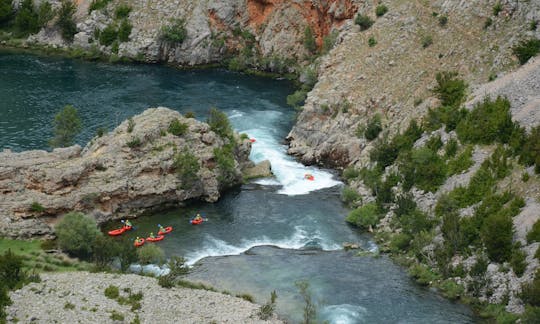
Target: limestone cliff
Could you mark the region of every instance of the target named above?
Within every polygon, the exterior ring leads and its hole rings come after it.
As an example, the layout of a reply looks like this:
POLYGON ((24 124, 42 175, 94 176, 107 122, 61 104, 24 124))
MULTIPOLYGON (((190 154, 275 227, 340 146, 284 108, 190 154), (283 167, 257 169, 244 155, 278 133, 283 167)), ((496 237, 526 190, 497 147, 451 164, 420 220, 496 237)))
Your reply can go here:
MULTIPOLYGON (((254 58, 247 63, 252 65, 259 64, 262 59, 273 61, 270 65, 287 60, 302 61, 308 54, 303 44, 305 28, 309 26, 313 31, 317 43, 321 46, 324 37, 334 28, 338 28, 347 19, 353 18, 357 7, 355 0, 308 1, 304 0, 287 1, 279 0, 237 0, 215 1, 201 0, 195 1, 135 0, 128 3, 131 9, 128 20, 133 27, 128 41, 119 43, 117 56, 151 62, 166 62, 179 65, 196 65, 221 62, 225 58, 237 56, 240 52, 248 58, 254 58), (187 33, 184 42, 173 44, 165 42, 160 38, 162 28, 170 25, 181 20, 187 33)), ((51 25, 36 35, 30 37, 30 42, 58 46, 93 48, 105 53, 114 53, 111 46, 100 45, 96 32, 104 30, 107 26, 118 24, 114 16, 114 10, 123 2, 119 1, 111 1, 105 8, 89 12, 90 0, 77 1, 78 10, 76 16, 78 32, 72 44, 64 42, 55 27, 51 25)))
POLYGON ((250 141, 237 139, 233 155, 235 169, 224 171, 215 159, 216 149, 222 148, 230 140, 222 138, 212 131, 208 125, 191 118, 185 118, 175 111, 161 107, 148 110, 119 125, 116 129, 101 137, 96 137, 83 149, 78 146, 56 149, 52 152, 40 151, 29 151, 18 153, 0 152, 0 190, 2 197, 0 205, 0 236, 21 237, 52 234, 51 226, 62 213, 75 210, 91 213, 99 223, 139 213, 148 208, 177 204, 190 199, 200 199, 214 203, 219 197, 221 189, 242 182, 241 167, 249 163, 250 141), (174 162, 179 154, 188 154, 196 159, 197 167, 191 169, 196 174, 178 174, 178 169, 183 167, 181 162, 174 162), (170 122, 176 119, 187 127, 185 133, 178 136, 167 132, 170 122))

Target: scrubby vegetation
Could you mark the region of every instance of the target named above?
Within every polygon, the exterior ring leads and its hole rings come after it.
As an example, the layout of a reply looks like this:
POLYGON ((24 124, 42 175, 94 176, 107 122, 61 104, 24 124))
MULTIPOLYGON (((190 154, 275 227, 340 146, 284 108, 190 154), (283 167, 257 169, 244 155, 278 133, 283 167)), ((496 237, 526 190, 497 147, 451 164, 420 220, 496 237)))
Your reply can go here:
POLYGON ((167 42, 171 44, 182 44, 187 36, 187 31, 185 28, 185 23, 182 19, 178 19, 173 21, 170 25, 163 26, 161 29, 161 37, 160 35, 161 40, 167 42))
POLYGON ((358 14, 355 19, 355 24, 359 25, 360 26, 360 30, 366 30, 370 28, 373 24, 374 22, 369 16, 361 14, 358 14))
POLYGON ((179 119, 175 119, 169 124, 168 131, 168 132, 176 136, 180 136, 185 135, 188 129, 188 125, 179 121, 179 119))
POLYGON ((199 161, 196 156, 189 152, 184 152, 182 153, 178 153, 174 158, 173 166, 179 178, 182 179, 182 188, 186 189, 193 185, 198 178, 197 174, 200 169, 199 161))
POLYGON ((75 4, 69 0, 63 0, 60 8, 58 12, 58 19, 56 25, 60 28, 62 36, 66 41, 72 42, 75 34, 77 33, 77 28, 73 16, 75 14, 76 10, 75 4))
POLYGON ((54 138, 51 139, 49 143, 51 147, 64 147, 72 145, 74 141, 75 136, 81 131, 82 127, 82 123, 77 111, 76 108, 70 105, 66 105, 61 111, 56 114, 53 122, 54 128, 54 138))

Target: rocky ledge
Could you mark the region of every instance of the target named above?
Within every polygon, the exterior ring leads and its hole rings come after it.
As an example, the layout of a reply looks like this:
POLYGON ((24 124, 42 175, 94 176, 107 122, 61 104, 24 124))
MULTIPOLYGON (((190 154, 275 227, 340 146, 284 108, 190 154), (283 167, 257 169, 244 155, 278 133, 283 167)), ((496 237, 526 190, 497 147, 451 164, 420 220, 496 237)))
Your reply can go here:
POLYGON ((7 308, 8 321, 23 323, 127 323, 134 322, 137 317, 141 323, 283 323, 274 316, 266 321, 260 320, 257 314, 259 306, 238 298, 211 291, 176 288, 166 289, 159 286, 154 278, 140 276, 131 274, 126 275, 78 272, 41 274, 42 282, 32 283, 19 290, 11 292, 12 305, 7 308), (142 293, 140 308, 134 310, 131 305, 117 302, 121 299, 111 299, 105 296, 105 289, 111 285, 118 287, 120 297, 128 298, 130 293, 135 294, 142 293))
POLYGON ((71 211, 83 211, 93 216, 99 223, 128 216, 151 208, 177 204, 190 199, 199 199, 210 202, 218 200, 221 190, 242 183, 242 168, 252 165, 248 158, 251 148, 250 142, 235 135, 232 153, 224 153, 223 147, 231 141, 213 132, 209 125, 190 118, 186 118, 176 111, 161 107, 147 110, 129 120, 125 121, 108 134, 92 139, 84 149, 77 145, 48 152, 39 150, 16 153, 6 152, 0 153, 0 236, 23 237, 53 234, 53 226, 62 214, 71 211), (183 130, 181 135, 174 135, 168 132, 169 124, 177 119, 183 130), (190 169, 184 168, 185 160, 177 158, 183 155, 193 157, 197 164, 190 169), (220 154, 220 159, 226 158, 232 160, 232 168, 223 168, 215 154, 220 154))

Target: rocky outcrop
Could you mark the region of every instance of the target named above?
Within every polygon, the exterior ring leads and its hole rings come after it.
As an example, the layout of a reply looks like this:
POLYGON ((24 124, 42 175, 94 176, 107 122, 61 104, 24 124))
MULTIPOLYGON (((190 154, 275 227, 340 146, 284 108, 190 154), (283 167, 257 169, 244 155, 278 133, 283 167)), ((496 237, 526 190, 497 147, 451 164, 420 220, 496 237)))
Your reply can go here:
POLYGON ((6 309, 8 322, 33 323, 117 323, 121 322, 128 323, 140 322, 145 323, 178 323, 284 323, 273 314, 268 320, 261 320, 258 315, 259 306, 239 298, 211 291, 182 288, 161 288, 153 278, 131 274, 124 275, 100 273, 72 272, 63 273, 40 274, 41 282, 33 283, 10 293, 13 304, 6 309), (140 304, 135 307, 118 299, 111 299, 106 296, 105 289, 111 285, 117 287, 121 297, 127 298, 132 294, 141 294, 140 304))
POLYGON ((251 147, 250 141, 237 139, 233 155, 235 170, 224 172, 216 161, 215 149, 222 148, 230 140, 222 138, 212 131, 209 125, 190 118, 184 118, 178 112, 165 108, 154 108, 123 122, 113 131, 101 137, 96 137, 83 149, 78 146, 56 149, 52 152, 40 151, 28 151, 20 153, 0 152, 0 191, 2 198, 0 205, 0 236, 23 237, 52 234, 51 225, 55 223, 58 215, 72 210, 90 212, 99 223, 155 207, 177 204, 190 199, 200 199, 214 203, 219 197, 222 189, 242 182, 241 166, 249 165, 248 157, 251 147), (200 167, 190 168, 180 174, 176 171, 184 169, 183 162, 175 161, 176 157, 184 154, 192 157, 200 167), (188 128, 183 135, 176 136, 167 132, 170 122, 176 119, 188 128))
MULTIPOLYGON (((501 76, 518 64, 510 49, 523 37, 540 36, 540 31, 530 31, 527 22, 540 17, 540 3, 534 2, 502 1, 502 10, 498 16, 493 16, 493 6, 499 1, 457 1, 441 0, 432 2, 385 1, 390 11, 377 19, 374 14, 374 3, 366 1, 357 10, 372 17, 376 22, 365 32, 348 20, 343 26, 339 44, 320 62, 318 82, 310 93, 295 125, 288 136, 290 143, 289 153, 296 155, 304 162, 343 167, 356 162, 365 163, 373 143, 357 135, 357 129, 365 126, 369 118, 378 112, 382 117, 384 130, 392 135, 408 126, 410 120, 424 116, 428 108, 437 106, 437 101, 432 98, 431 90, 435 83, 435 74, 440 71, 458 71, 473 89, 495 75, 501 76), (434 13, 447 16, 447 24, 442 26, 434 13), (378 43, 372 47, 367 44, 370 37, 378 43), (493 25, 485 27, 489 18, 493 25)), ((538 92, 534 82, 530 90, 538 92)), ((515 82, 515 89, 523 83, 515 82)))
POLYGON ((244 169, 243 174, 244 172, 244 177, 245 179, 249 179, 265 177, 269 177, 273 175, 272 173, 270 161, 268 160, 264 160, 251 167, 248 167, 244 169))
MULTIPOLYGON (((356 0, 307 1, 303 0, 288 1, 280 0, 259 0, 193 1, 136 0, 128 2, 132 9, 128 19, 133 27, 129 41, 118 44, 118 56, 153 62, 158 61, 190 66, 220 62, 227 57, 233 56, 242 51, 244 56, 277 60, 293 59, 301 62, 308 53, 303 44, 305 27, 310 26, 318 45, 322 45, 324 36, 328 35, 331 30, 340 27, 345 20, 353 17, 357 8, 356 0), (172 24, 176 21, 183 21, 187 33, 184 41, 179 44, 171 44, 160 40, 162 28, 172 24)), ((112 47, 99 45, 94 31, 101 30, 111 24, 118 24, 114 16, 114 10, 121 2, 113 1, 104 9, 88 12, 90 0, 77 1, 78 9, 76 16, 78 32, 75 36, 73 44, 64 43, 59 36, 58 30, 51 26, 30 37, 29 41, 47 45, 95 49, 110 55, 112 47)))

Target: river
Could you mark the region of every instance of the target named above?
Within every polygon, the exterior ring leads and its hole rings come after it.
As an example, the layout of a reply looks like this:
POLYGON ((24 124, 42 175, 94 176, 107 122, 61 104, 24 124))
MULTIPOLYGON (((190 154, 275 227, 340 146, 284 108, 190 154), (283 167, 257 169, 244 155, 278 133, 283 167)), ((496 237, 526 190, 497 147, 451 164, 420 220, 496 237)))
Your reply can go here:
POLYGON ((189 278, 211 284, 220 290, 252 294, 257 302, 264 303, 274 289, 278 296, 278 313, 287 320, 296 322, 302 319, 302 300, 295 285, 296 281, 307 281, 317 306, 319 319, 334 323, 466 323, 475 321, 471 311, 465 306, 448 301, 432 291, 416 285, 403 270, 387 257, 357 256, 355 252, 345 252, 340 248, 343 242, 355 242, 367 250, 376 251, 377 247, 368 236, 347 225, 344 220, 348 210, 340 201, 341 183, 333 171, 302 165, 287 155, 283 140, 294 121, 296 111, 286 106, 286 96, 294 90, 288 81, 255 77, 219 70, 181 71, 164 66, 136 65, 115 65, 0 51, 0 149, 7 148, 16 151, 47 148, 47 139, 52 137, 52 121, 56 112, 66 104, 72 104, 79 110, 85 129, 76 139, 83 146, 100 127, 113 128, 122 121, 150 107, 163 106, 183 112, 193 111, 198 119, 204 120, 210 107, 216 106, 227 114, 235 129, 255 139, 251 156, 254 161, 270 160, 276 177, 270 179, 256 180, 228 192, 215 204, 197 203, 133 220, 137 230, 129 235, 144 235, 157 229, 157 224, 174 226, 174 231, 159 244, 168 256, 183 255, 194 268, 189 278), (189 225, 189 220, 195 213, 200 213, 209 220, 198 226, 189 225), (316 179, 310 182, 303 177, 308 172, 316 179))

